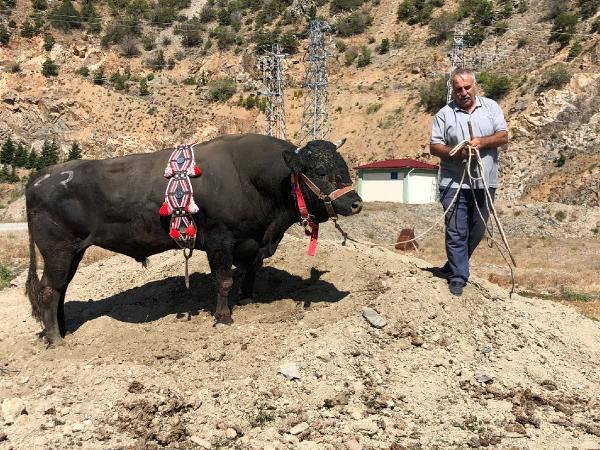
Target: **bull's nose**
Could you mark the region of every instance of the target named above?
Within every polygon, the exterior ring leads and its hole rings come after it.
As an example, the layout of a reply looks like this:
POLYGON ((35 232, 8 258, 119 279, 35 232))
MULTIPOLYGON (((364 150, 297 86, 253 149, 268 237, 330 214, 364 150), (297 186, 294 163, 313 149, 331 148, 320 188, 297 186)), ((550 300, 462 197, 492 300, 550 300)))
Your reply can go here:
POLYGON ((361 201, 357 201, 352 203, 352 214, 357 214, 361 211, 363 206, 363 202, 361 201))

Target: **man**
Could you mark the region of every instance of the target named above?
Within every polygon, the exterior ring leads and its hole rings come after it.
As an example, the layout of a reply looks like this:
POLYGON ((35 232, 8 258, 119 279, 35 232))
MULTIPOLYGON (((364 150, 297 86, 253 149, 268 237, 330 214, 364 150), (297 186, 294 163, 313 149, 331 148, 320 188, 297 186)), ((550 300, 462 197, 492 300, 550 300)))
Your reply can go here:
MULTIPOLYGON (((441 158, 439 188, 441 202, 445 211, 449 207, 457 191, 469 156, 469 152, 473 152, 471 173, 474 178, 485 177, 492 199, 499 184, 497 148, 508 143, 507 125, 502 111, 495 101, 477 95, 477 85, 475 75, 471 70, 460 68, 454 71, 451 78, 452 88, 452 101, 437 113, 433 122, 430 149, 431 154, 441 158), (483 164, 484 173, 480 174, 476 163, 475 152, 467 146, 463 148, 454 156, 450 156, 450 150, 464 140, 469 141, 471 148, 478 150, 483 164), (473 134, 471 137, 469 121, 473 134)), ((446 229, 445 235, 446 251, 448 260, 441 272, 448 276, 449 289, 452 294, 460 296, 469 277, 469 260, 484 234, 489 213, 486 206, 484 186, 482 180, 470 180, 466 174, 460 193, 446 215, 445 221, 446 229), (477 205, 484 220, 482 221, 477 205)))

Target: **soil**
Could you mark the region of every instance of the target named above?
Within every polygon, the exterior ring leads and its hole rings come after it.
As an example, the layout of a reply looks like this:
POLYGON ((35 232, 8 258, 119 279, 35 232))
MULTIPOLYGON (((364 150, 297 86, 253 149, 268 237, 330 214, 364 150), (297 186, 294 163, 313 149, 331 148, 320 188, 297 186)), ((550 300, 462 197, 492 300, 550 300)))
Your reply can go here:
POLYGON ((296 231, 285 236, 276 254, 258 275, 255 303, 233 306, 233 326, 213 327, 215 291, 204 254, 198 251, 191 260, 191 289, 186 292, 183 281, 183 259, 177 251, 153 256, 147 269, 120 254, 80 268, 67 294, 66 308, 68 335, 63 346, 48 349, 36 335, 41 327, 30 317, 29 304, 23 293, 24 273, 14 281, 13 287, 0 291, 0 404, 22 404, 26 412, 0 425, 0 448, 280 448, 370 448, 569 448, 590 449, 600 447, 600 379, 596 364, 600 357, 600 324, 565 306, 553 302, 507 294, 505 290, 475 275, 460 298, 449 294, 445 281, 423 260, 382 248, 322 239, 315 259, 305 255, 307 240, 294 235, 296 231), (388 323, 382 328, 372 327, 362 316, 364 307, 374 308, 388 323))

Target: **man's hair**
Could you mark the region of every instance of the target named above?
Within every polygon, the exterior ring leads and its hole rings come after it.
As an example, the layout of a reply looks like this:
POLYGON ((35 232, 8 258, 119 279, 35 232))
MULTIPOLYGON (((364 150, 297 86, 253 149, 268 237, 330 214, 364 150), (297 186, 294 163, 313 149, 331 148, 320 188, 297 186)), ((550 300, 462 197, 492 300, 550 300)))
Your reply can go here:
POLYGON ((477 81, 476 76, 474 71, 470 69, 462 67, 459 67, 454 70, 451 75, 451 81, 453 86, 453 81, 456 76, 458 76, 463 79, 465 75, 470 75, 472 76, 475 83, 476 85, 477 81))

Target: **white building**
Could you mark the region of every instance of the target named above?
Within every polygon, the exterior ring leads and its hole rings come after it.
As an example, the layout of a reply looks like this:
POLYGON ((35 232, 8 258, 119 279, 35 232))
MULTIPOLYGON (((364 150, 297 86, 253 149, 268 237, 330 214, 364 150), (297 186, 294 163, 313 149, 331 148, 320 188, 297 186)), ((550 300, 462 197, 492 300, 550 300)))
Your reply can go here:
POLYGON ((396 159, 375 162, 357 167, 358 173, 358 193, 364 201, 377 201, 396 202, 414 204, 431 203, 436 201, 437 195, 437 182, 438 166, 411 159, 396 159))

